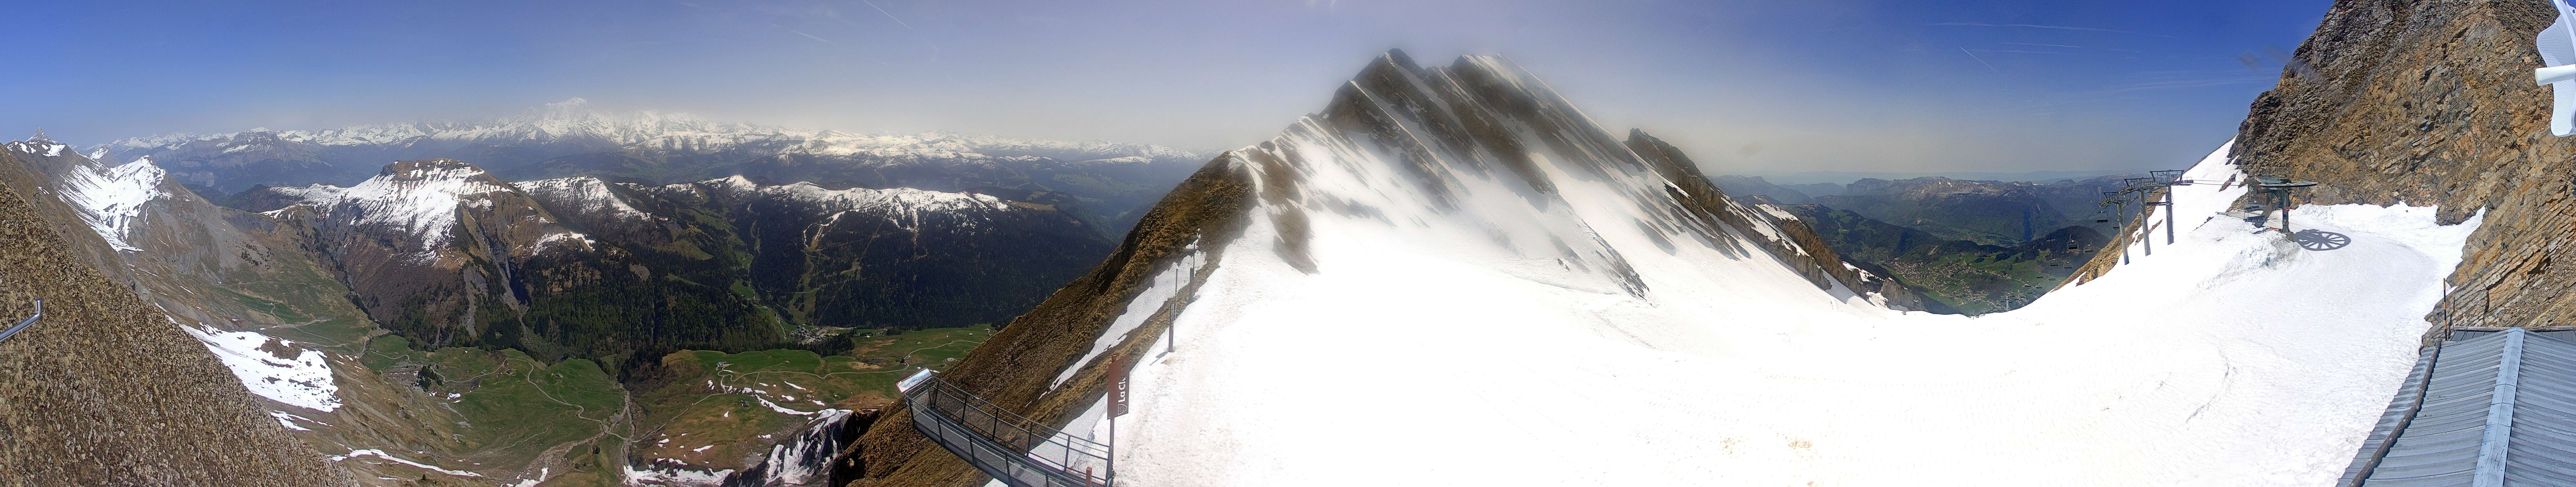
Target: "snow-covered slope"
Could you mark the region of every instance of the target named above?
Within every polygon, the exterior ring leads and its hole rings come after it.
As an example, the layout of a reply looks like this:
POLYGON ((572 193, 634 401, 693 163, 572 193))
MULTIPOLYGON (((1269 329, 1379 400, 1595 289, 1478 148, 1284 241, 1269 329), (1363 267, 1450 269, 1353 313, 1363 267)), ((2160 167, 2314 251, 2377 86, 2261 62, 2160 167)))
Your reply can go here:
POLYGON ((907 188, 882 189, 852 188, 840 190, 826 189, 808 182, 770 186, 759 185, 737 176, 697 183, 665 186, 660 190, 686 192, 702 189, 732 200, 768 199, 797 202, 826 211, 829 216, 819 226, 830 227, 845 215, 866 215, 887 220, 908 231, 920 232, 926 214, 946 214, 943 220, 952 231, 992 231, 997 229, 977 227, 991 224, 988 218, 979 218, 985 213, 1016 211, 1014 205, 991 195, 929 191, 907 188))
MULTIPOLYGON (((333 411, 342 405, 324 352, 254 331, 229 332, 208 327, 184 325, 172 320, 172 324, 204 343, 241 381, 250 392, 286 404, 322 412, 333 411)), ((301 428, 293 423, 285 423, 290 428, 301 428)), ((273 411, 273 415, 290 413, 273 411)))
POLYGON ((7 143, 6 149, 36 156, 65 159, 52 176, 60 198, 78 212, 80 218, 113 248, 122 251, 140 251, 126 239, 143 207, 161 194, 159 190, 165 179, 165 172, 147 158, 111 167, 77 154, 64 158, 68 145, 42 138, 41 134, 32 140, 7 143))
MULTIPOLYGON (((2350 247, 2316 252, 2237 220, 2207 218, 2245 190, 2211 183, 2176 190, 2177 237, 2100 279, 2056 292, 2021 310, 1973 318, 1891 310, 1837 283, 1822 289, 1783 259, 1746 246, 1767 229, 1694 224, 1680 184, 1620 145, 1532 76, 1497 58, 1467 57, 1446 68, 1417 69, 1397 54, 1372 65, 1320 116, 1301 119, 1279 138, 1219 158, 1252 180, 1238 233, 1160 262, 1194 262, 1196 282, 1156 281, 1129 296, 1174 296, 1165 305, 1123 308, 1169 314, 1170 328, 1142 327, 1121 338, 1135 354, 1132 412, 1117 424, 1118 478, 1145 485, 2318 485, 2335 478, 2405 372, 2471 224, 2436 226, 2430 207, 2303 207, 2299 226, 2350 235, 2350 247)), ((1068 382, 1063 395, 1032 402, 1083 401, 1067 429, 1107 439, 1098 403, 1068 382)), ((2189 170, 2193 180, 2243 180, 2221 149, 2189 170)), ((1063 370, 1048 369, 968 376, 980 386, 1056 379, 1063 370)), ((981 350, 951 373, 1029 360, 981 350)), ((1067 366, 1097 368, 1108 361, 1089 358, 1067 366)), ((914 464, 895 475, 937 470, 914 464)))
POLYGON ((448 243, 461 205, 490 208, 492 201, 484 195, 512 190, 512 186, 493 178, 474 166, 450 161, 418 161, 390 166, 379 176, 347 188, 319 184, 296 188, 272 188, 279 194, 293 196, 327 214, 342 219, 344 224, 394 229, 417 242, 420 250, 434 249, 448 243))

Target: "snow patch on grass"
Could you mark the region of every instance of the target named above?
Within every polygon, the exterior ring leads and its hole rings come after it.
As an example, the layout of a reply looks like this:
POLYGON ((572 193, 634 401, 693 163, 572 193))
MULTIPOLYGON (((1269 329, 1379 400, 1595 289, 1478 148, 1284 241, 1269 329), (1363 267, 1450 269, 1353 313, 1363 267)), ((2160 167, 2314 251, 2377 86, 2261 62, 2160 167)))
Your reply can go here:
POLYGON ((378 449, 359 449, 351 451, 347 454, 328 457, 331 461, 342 461, 359 457, 373 457, 392 462, 454 476, 479 478, 484 476, 475 472, 446 469, 401 458, 378 449))
POLYGON ((236 376, 250 392, 285 404, 323 412, 333 411, 341 405, 325 353, 319 350, 303 348, 294 342, 274 338, 252 331, 226 332, 206 326, 178 325, 182 329, 206 345, 236 376), (262 347, 273 348, 281 347, 295 352, 294 358, 281 358, 262 347))

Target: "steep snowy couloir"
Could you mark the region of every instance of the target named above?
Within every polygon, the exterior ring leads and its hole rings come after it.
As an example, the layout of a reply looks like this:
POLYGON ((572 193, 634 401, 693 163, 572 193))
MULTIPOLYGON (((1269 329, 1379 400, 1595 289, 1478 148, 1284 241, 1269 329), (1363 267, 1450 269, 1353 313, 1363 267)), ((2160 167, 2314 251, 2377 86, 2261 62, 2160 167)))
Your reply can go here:
MULTIPOLYGON (((2098 280, 2058 291, 2021 310, 1975 318, 1893 310, 1867 277, 1840 264, 1792 218, 1726 203, 1673 148, 1640 133, 1616 140, 1527 72, 1498 58, 1467 56, 1446 67, 1424 68, 1393 52, 1373 62, 1321 113, 1300 119, 1277 139, 1222 155, 1153 210, 1110 261, 1012 324, 944 375, 1005 407, 1105 440, 1103 379, 1113 356, 1134 356, 1132 411, 1116 425, 1119 482, 1132 485, 2170 485, 2307 485, 2333 480, 2410 365, 2429 310, 2474 223, 2437 226, 2431 207, 2302 207, 2302 228, 2350 235, 2351 246, 2315 252, 2238 220, 2210 218, 2245 190, 2217 183, 2177 189, 2173 237, 2098 280)), ((870 431, 859 450, 878 485, 960 485, 981 482, 967 467, 919 440, 900 411, 870 431)), ((2220 149, 2187 175, 2211 183, 2244 179, 2220 149)), ((2162 229, 2126 238, 2167 239, 2162 229)))

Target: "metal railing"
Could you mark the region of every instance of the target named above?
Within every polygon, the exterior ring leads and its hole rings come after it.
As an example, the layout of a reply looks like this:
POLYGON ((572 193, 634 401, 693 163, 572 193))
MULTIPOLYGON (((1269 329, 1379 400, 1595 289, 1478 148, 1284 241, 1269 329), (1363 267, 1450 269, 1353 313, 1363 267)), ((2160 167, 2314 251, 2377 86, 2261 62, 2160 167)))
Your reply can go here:
POLYGON ((26 318, 5 330, 0 330, 0 341, 3 341, 35 323, 43 316, 43 310, 42 299, 34 300, 36 310, 34 315, 26 318))
POLYGON ((1001 408, 933 376, 917 376, 903 392, 917 430, 958 457, 1005 484, 1015 487, 1099 487, 1109 485, 1114 473, 1110 470, 1111 446, 1069 434, 1001 408))

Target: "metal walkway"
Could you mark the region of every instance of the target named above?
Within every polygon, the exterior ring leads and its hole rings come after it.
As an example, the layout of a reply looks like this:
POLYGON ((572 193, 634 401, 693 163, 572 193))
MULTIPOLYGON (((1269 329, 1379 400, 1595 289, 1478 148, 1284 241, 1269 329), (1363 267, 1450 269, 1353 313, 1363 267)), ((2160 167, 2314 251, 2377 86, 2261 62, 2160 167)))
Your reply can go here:
POLYGON ((1013 414, 937 378, 927 369, 897 384, 909 406, 915 429, 960 458, 1002 483, 1015 487, 1100 487, 1110 485, 1113 473, 1109 468, 1110 446, 1061 432, 1038 422, 1013 414))
POLYGON ((2448 341, 2427 349, 2338 485, 2346 487, 2441 486, 2576 486, 2576 338, 2569 332, 2535 332, 2515 328, 2494 332, 2456 331, 2448 341))

